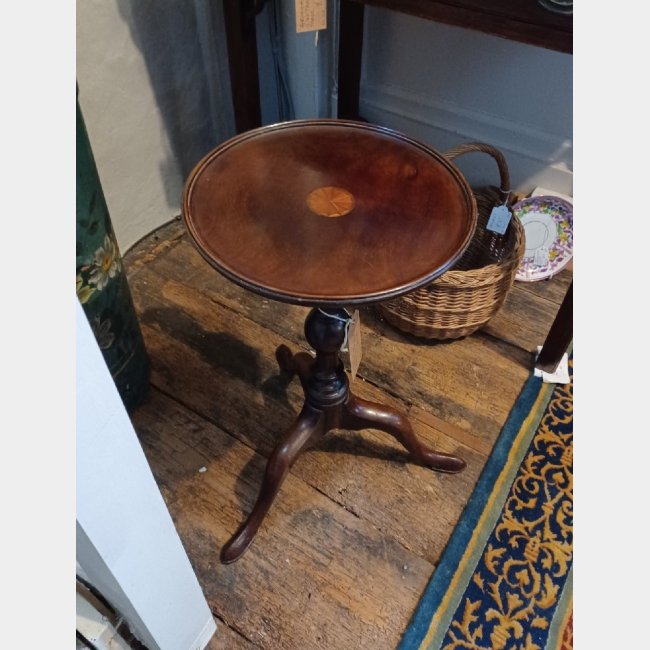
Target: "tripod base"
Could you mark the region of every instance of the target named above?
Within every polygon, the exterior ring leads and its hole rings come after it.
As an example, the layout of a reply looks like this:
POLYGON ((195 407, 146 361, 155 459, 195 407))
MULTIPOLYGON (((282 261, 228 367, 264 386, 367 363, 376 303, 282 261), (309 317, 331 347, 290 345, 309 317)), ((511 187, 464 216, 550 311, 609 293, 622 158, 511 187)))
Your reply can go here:
POLYGON ((267 464, 258 498, 250 514, 221 551, 221 562, 226 564, 238 560, 250 545, 269 510, 289 470, 300 454, 314 445, 329 431, 336 428, 355 430, 371 428, 383 431, 393 436, 410 452, 414 460, 438 471, 453 473, 460 472, 466 465, 462 459, 450 455, 434 452, 422 444, 415 434, 406 416, 391 407, 367 401, 357 397, 350 392, 348 379, 339 356, 340 348, 345 338, 345 322, 348 317, 346 310, 327 310, 313 309, 307 319, 305 329, 307 339, 316 351, 316 359, 304 352, 293 354, 284 344, 277 349, 276 356, 280 368, 286 372, 298 375, 305 392, 305 404, 297 419, 272 452, 267 464))

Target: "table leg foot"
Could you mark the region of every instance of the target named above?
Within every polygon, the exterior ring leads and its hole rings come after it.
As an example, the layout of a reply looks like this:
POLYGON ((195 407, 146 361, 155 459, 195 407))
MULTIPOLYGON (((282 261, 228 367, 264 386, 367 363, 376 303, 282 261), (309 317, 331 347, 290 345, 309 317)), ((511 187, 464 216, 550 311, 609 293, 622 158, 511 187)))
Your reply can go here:
POLYGON ((222 563, 227 564, 238 560, 251 544, 262 522, 270 509, 277 494, 292 465, 302 452, 317 441, 324 432, 322 412, 306 404, 294 424, 273 451, 267 463, 260 492, 256 502, 248 517, 222 549, 220 558, 222 563))
POLYGON ((303 386, 307 380, 314 362, 314 358, 306 352, 302 352, 294 354, 287 345, 281 344, 276 351, 276 358, 278 365, 282 371, 286 372, 292 375, 297 374, 303 386))
POLYGON ((288 346, 281 344, 276 350, 276 358, 278 365, 282 371, 289 373, 293 375, 296 371, 294 360, 294 355, 288 346))
POLYGON ((564 354, 567 350, 573 337, 573 283, 571 283, 549 332, 535 364, 536 368, 551 374, 555 372, 564 354))
POLYGON ((421 443, 414 432, 407 417, 392 407, 367 401, 350 394, 349 398, 343 409, 341 428, 355 430, 370 428, 378 429, 391 435, 395 438, 417 459, 432 469, 443 472, 454 473, 462 471, 466 465, 465 461, 452 455, 434 452, 421 443))

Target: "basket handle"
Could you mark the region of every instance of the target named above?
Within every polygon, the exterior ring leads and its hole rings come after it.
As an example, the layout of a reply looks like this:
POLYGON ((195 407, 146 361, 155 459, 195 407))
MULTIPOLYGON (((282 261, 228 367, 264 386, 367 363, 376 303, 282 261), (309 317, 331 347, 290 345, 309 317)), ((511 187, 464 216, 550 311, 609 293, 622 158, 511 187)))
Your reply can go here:
POLYGON ((502 153, 492 146, 482 143, 474 143, 462 144, 443 153, 446 158, 451 161, 463 154, 474 152, 482 152, 491 156, 496 162, 498 166, 500 177, 500 191, 503 202, 506 203, 510 195, 510 183, 508 166, 502 153))

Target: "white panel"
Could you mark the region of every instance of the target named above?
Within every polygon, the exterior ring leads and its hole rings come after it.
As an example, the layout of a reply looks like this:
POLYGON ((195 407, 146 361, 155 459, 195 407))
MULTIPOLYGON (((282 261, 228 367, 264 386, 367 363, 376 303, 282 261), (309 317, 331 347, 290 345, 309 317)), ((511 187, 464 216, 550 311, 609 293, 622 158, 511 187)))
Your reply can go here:
MULTIPOLYGON (((369 121, 411 135, 442 152, 463 142, 482 141, 497 147, 505 156, 509 166, 512 189, 526 193, 540 185, 571 195, 573 189, 572 156, 573 145, 571 139, 468 109, 461 109, 436 100, 389 85, 379 86, 364 84, 361 95, 360 112, 369 121)), ((488 184, 497 185, 499 177, 495 163, 484 154, 472 154, 458 158, 455 163, 474 187, 488 184)))
POLYGON ((130 622, 134 631, 151 650, 202 650, 216 629, 213 618, 137 438, 82 309, 76 302, 77 355, 77 452, 76 469, 77 491, 77 559, 89 581, 95 585, 130 622))

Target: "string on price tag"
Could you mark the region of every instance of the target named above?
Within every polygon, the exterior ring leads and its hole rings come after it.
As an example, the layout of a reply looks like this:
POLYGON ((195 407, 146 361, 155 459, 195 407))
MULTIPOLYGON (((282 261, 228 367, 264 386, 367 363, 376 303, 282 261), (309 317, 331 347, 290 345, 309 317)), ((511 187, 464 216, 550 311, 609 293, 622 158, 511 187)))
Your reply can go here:
POLYGON ((360 329, 360 318, 359 311, 355 310, 349 327, 348 340, 348 347, 350 360, 351 378, 354 382, 359 367, 362 355, 362 351, 360 329))

